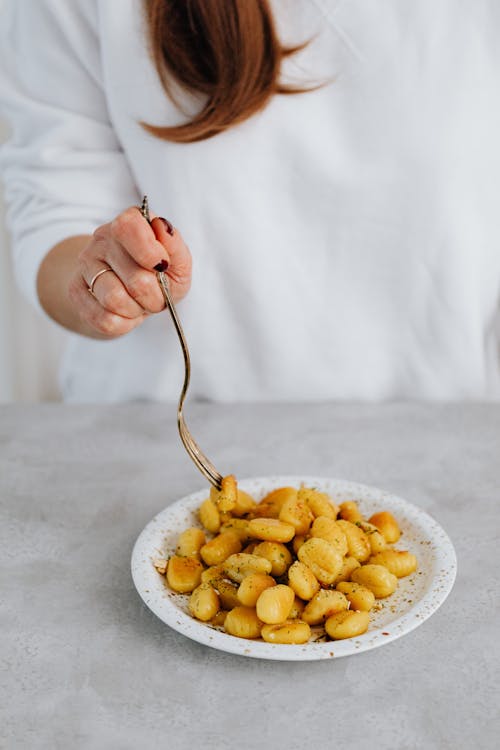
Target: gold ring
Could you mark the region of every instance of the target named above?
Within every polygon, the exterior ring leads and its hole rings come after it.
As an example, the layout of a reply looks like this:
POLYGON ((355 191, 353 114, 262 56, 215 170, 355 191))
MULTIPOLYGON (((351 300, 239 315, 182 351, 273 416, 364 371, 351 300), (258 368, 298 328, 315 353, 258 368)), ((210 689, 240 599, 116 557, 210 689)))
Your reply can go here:
POLYGON ((88 288, 89 293, 91 293, 94 297, 95 295, 93 289, 94 289, 94 285, 98 277, 105 273, 109 271, 113 271, 114 270, 108 267, 109 268, 106 268, 102 269, 95 274, 91 280, 91 281, 87 288, 88 288))

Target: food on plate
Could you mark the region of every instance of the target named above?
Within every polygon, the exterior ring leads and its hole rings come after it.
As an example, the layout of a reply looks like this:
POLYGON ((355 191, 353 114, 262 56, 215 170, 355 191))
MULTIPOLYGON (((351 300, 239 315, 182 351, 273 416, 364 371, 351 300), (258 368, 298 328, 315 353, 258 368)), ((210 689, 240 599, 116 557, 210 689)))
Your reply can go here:
POLYGON ((224 562, 230 555, 241 551, 242 545, 238 534, 234 531, 226 531, 219 534, 201 547, 200 554, 203 561, 208 566, 216 565, 224 562))
POLYGON ((313 572, 307 565, 297 560, 290 567, 288 571, 288 578, 289 584, 299 598, 305 601, 312 599, 315 594, 320 590, 320 584, 313 572))
POLYGON ((325 629, 330 638, 335 640, 352 638, 362 634, 368 629, 369 621, 369 614, 365 611, 355 611, 345 610, 334 614, 327 619, 325 623, 325 629))
POLYGON ((303 644, 321 634, 333 640, 357 637, 367 631, 375 601, 390 597, 396 590, 399 578, 411 575, 417 568, 417 559, 411 552, 390 547, 402 536, 399 524, 391 513, 382 510, 366 518, 355 500, 350 499, 336 504, 327 494, 312 487, 282 487, 273 490, 258 502, 247 493, 239 489, 234 476, 223 477, 220 490, 211 488, 209 497, 200 504, 198 515, 201 526, 190 526, 179 535, 174 556, 154 560, 153 564, 173 592, 190 595, 187 609, 193 617, 236 637, 248 639, 260 639, 273 644, 303 644))
POLYGON ((309 639, 311 635, 311 631, 308 624, 299 620, 287 620, 282 623, 273 625, 269 624, 264 625, 261 630, 261 636, 263 640, 270 643, 289 644, 299 644, 306 643, 309 639))
POLYGON ((183 557, 175 555, 169 559, 166 571, 166 575, 169 586, 174 590, 183 593, 191 592, 198 586, 201 581, 201 575, 203 571, 203 565, 198 559, 189 556, 183 557))
POLYGON ((344 581, 337 584, 337 590, 345 595, 349 602, 352 610, 365 611, 370 611, 373 607, 375 603, 375 595, 370 589, 358 583, 344 581))
POLYGON ((372 591, 376 599, 383 598, 391 595, 397 589, 397 577, 390 572, 385 566, 376 564, 367 564, 354 570, 351 575, 351 581, 362 584, 367 588, 372 591))
POLYGON ((220 599, 218 594, 211 584, 202 582, 192 593, 189 602, 189 609, 192 615, 197 619, 205 622, 212 620, 220 610, 220 599))
POLYGON ((346 596, 338 590, 324 589, 320 589, 307 604, 304 609, 302 615, 302 619, 310 625, 317 625, 325 622, 328 617, 340 611, 348 610, 349 606, 349 602, 346 596))
POLYGON ((272 576, 259 573, 253 573, 244 578, 238 589, 237 596, 242 605, 251 607, 255 607, 261 593, 268 588, 276 585, 276 581, 272 576))
POLYGON ((255 554, 250 554, 241 552, 230 555, 225 561, 222 566, 226 577, 240 584, 245 577, 253 573, 258 573, 267 574, 271 573, 272 565, 270 561, 255 554))
POLYGON ((251 607, 240 606, 235 607, 228 612, 224 622, 224 628, 229 634, 237 637, 251 639, 260 637, 263 624, 259 619, 256 610, 251 607))
POLYGON ((191 527, 182 532, 178 539, 176 553, 179 557, 194 557, 199 559, 201 547, 205 545, 206 539, 204 532, 200 529, 195 527, 191 527))
POLYGON ((288 619, 295 599, 295 595, 292 588, 283 584, 276 584, 278 585, 265 589, 259 596, 256 603, 256 611, 258 616, 261 621, 267 624, 278 624, 283 622, 288 619))
POLYGON ((415 556, 409 552, 393 549, 386 549, 374 555, 369 560, 370 563, 379 564, 384 566, 393 574, 398 578, 405 577, 415 571, 417 567, 417 560, 415 556))
POLYGON ((262 517, 249 520, 248 526, 248 532, 251 537, 265 541, 270 541, 286 543, 292 540, 296 532, 295 528, 292 524, 273 518, 262 517))
POLYGON ((341 570, 343 561, 341 553, 331 544, 324 539, 312 537, 304 542, 300 547, 298 551, 298 559, 310 568, 320 584, 327 586, 333 584, 341 570))
POLYGON ((389 544, 394 543, 398 541, 401 533, 397 521, 391 513, 387 511, 383 511, 372 515, 368 520, 371 524, 375 525, 389 544))

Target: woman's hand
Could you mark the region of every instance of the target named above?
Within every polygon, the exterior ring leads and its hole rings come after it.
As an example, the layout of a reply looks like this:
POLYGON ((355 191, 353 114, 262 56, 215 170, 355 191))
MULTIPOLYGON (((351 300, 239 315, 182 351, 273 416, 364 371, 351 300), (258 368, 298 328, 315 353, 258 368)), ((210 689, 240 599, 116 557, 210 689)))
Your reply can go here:
MULTIPOLYGON (((70 325, 48 310, 51 315, 68 327, 95 338, 116 338, 139 326, 149 314, 160 312, 166 305, 153 268, 162 261, 168 262, 167 274, 170 280, 170 287, 174 301, 179 301, 187 294, 191 281, 191 255, 179 232, 165 219, 154 217, 150 226, 135 206, 122 213, 109 223, 98 228, 90 240, 80 247, 76 257, 76 267, 69 281, 68 290, 69 302, 80 321, 80 325, 70 325), (98 276, 90 294, 89 287, 96 274, 103 269, 112 269, 98 276)), ((39 280, 40 300, 44 303, 39 280)))

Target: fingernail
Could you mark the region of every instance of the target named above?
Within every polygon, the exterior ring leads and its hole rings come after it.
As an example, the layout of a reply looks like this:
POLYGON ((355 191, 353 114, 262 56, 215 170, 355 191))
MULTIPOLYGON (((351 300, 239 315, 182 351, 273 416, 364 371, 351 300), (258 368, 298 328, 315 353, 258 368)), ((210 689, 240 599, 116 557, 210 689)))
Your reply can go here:
POLYGON ((158 217, 164 224, 167 231, 169 235, 173 236, 174 234, 174 229, 172 224, 166 219, 162 217, 158 217))
POLYGON ((158 264, 154 266, 154 270, 155 270, 159 272, 166 272, 168 268, 169 264, 167 263, 169 262, 164 259, 162 259, 158 264))

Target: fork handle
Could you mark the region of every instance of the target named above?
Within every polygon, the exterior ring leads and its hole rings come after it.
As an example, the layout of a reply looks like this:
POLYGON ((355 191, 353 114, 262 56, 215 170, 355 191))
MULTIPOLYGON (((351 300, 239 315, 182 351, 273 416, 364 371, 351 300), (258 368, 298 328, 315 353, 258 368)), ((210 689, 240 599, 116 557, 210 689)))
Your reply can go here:
POLYGON ((191 366, 190 363, 190 357, 183 331, 181 324, 170 293, 168 278, 164 271, 156 271, 157 279, 163 294, 166 306, 168 309, 174 324, 181 346, 183 354, 185 367, 185 378, 179 401, 178 412, 178 416, 180 415, 187 390, 189 386, 191 366))

